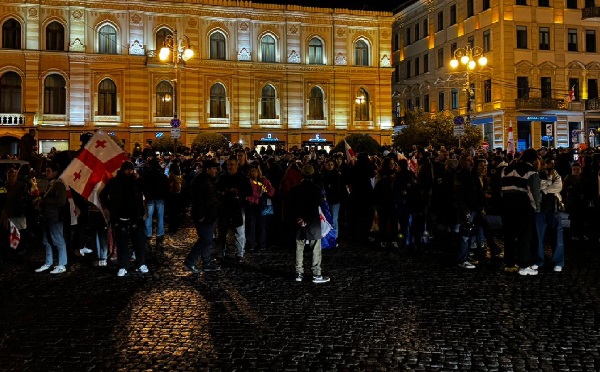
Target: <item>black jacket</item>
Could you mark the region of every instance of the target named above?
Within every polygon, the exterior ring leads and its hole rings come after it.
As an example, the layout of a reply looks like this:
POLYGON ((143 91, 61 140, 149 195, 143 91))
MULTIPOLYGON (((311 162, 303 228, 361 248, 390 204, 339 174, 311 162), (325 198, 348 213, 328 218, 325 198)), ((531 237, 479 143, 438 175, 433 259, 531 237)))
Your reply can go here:
POLYGON ((169 192, 170 185, 169 184, 169 180, 162 169, 158 167, 152 167, 147 170, 143 175, 142 179, 143 189, 144 194, 147 200, 163 200, 167 199, 169 192))
POLYGON ((316 240, 321 239, 321 225, 319 211, 319 207, 321 203, 321 197, 322 193, 320 187, 308 179, 304 179, 301 183, 292 188, 289 195, 290 207, 289 213, 297 227, 296 239, 301 240, 305 239, 312 240, 316 240), (307 226, 301 228, 296 222, 299 218, 303 219, 307 226))
POLYGON ((217 193, 215 186, 215 179, 209 176, 205 173, 199 173, 193 180, 191 184, 192 206, 191 216, 194 221, 198 221, 204 218, 203 222, 209 223, 214 221, 218 218, 219 204, 217 193))
POLYGON ((102 190, 99 196, 104 208, 108 209, 110 213, 110 220, 116 223, 120 219, 143 219, 145 214, 144 195, 141 180, 131 176, 127 176, 119 170, 116 177, 110 179, 102 190))
POLYGON ((330 205, 340 203, 345 195, 345 186, 342 181, 341 175, 339 171, 335 169, 331 171, 324 171, 321 180, 325 190, 326 194, 327 201, 330 205))

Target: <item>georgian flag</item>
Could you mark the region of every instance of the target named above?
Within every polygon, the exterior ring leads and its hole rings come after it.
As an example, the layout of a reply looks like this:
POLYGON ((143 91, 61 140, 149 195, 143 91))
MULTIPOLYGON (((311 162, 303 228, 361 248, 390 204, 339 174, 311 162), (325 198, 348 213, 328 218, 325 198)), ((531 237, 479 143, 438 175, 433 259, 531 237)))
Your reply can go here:
POLYGON ((515 146, 513 130, 512 124, 512 120, 511 120, 509 125, 508 132, 507 149, 507 153, 515 155, 515 146))
POLYGON ((60 177, 67 187, 71 187, 75 191, 94 204, 102 211, 102 207, 98 197, 100 192, 109 179, 115 176, 121 165, 125 161, 130 160, 123 150, 104 132, 98 131, 92 137, 85 146, 79 155, 69 164, 60 177))
POLYGON ((18 246, 20 241, 20 233, 13 222, 9 220, 10 230, 9 243, 11 248, 16 250, 18 246))
POLYGON ((345 150, 348 162, 350 163, 354 157, 355 155, 354 151, 344 138, 345 150))

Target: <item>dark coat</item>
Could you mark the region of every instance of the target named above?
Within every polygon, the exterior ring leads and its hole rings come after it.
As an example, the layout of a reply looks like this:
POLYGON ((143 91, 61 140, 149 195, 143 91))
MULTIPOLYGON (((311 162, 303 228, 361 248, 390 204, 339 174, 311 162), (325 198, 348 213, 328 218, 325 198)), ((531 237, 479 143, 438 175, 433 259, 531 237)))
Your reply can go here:
POLYGON ((165 175, 163 170, 159 167, 151 167, 143 174, 142 179, 143 191, 145 196, 147 200, 163 200, 167 199, 169 192, 170 186, 168 177, 165 175))
POLYGON ((306 224, 305 228, 295 223, 296 228, 296 240, 316 240, 321 239, 321 224, 319 212, 319 207, 321 203, 322 193, 320 187, 314 183, 309 179, 304 179, 301 183, 295 186, 290 190, 289 199, 290 205, 289 212, 294 222, 301 218, 306 224))
POLYGON ((325 171, 322 176, 322 183, 324 187, 326 194, 327 201, 330 205, 340 203, 346 191, 345 185, 343 184, 341 175, 339 171, 335 169, 331 171, 325 171))
POLYGON ((249 179, 239 171, 234 174, 224 173, 219 176, 216 182, 216 190, 220 197, 219 208, 219 217, 224 224, 226 219, 231 226, 236 227, 243 225, 242 208, 245 203, 246 198, 252 195, 253 191, 249 179))
POLYGON ((191 184, 192 206, 191 216, 194 221, 198 221, 204 218, 203 222, 209 223, 213 222, 217 219, 219 211, 219 204, 218 195, 215 186, 215 178, 210 177, 205 173, 199 173, 193 180, 191 184))
POLYGON ((45 222, 52 223, 62 221, 65 210, 65 206, 67 202, 67 197, 66 188, 63 182, 56 179, 51 181, 46 192, 42 195, 40 203, 42 216, 45 222))
POLYGON ((108 209, 110 213, 110 220, 115 222, 121 219, 143 219, 146 212, 145 210, 143 189, 141 180, 132 176, 127 176, 119 170, 116 177, 110 179, 102 190, 99 196, 104 208, 108 209))

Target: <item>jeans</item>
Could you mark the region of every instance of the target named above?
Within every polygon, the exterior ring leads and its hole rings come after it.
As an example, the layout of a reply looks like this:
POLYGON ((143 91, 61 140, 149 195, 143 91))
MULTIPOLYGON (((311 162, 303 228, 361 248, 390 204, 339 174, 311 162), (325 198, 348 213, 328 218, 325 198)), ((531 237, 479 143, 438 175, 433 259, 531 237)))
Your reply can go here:
MULTIPOLYGON (((225 253, 225 249, 227 234, 229 227, 229 219, 225 217, 220 217, 217 222, 218 238, 217 246, 219 254, 224 257, 225 253)), ((246 240, 245 235, 245 212, 244 208, 241 209, 242 219, 242 225, 234 228, 235 237, 237 253, 238 257, 244 257, 246 240)))
POLYGON ((55 222, 46 222, 44 225, 44 230, 42 236, 42 243, 46 251, 45 265, 51 266, 53 263, 53 246, 57 249, 58 255, 58 265, 63 266, 67 266, 67 260, 66 245, 63 233, 63 221, 57 221, 55 222))
POLYGON ((245 224, 246 242, 250 249, 258 247, 262 249, 266 248, 267 241, 266 230, 267 216, 262 215, 259 206, 254 206, 245 207, 245 224))
POLYGON ((195 225, 198 238, 196 242, 193 246, 190 252, 187 256, 185 260, 187 262, 193 264, 202 256, 203 265, 205 266, 211 263, 211 251, 213 239, 215 222, 195 222, 195 225))
POLYGON ((89 216, 89 220, 90 224, 95 236, 96 247, 97 251, 97 255, 99 260, 106 260, 108 255, 108 227, 106 222, 102 213, 96 212, 91 212, 89 216))
POLYGON ((559 214, 555 212, 535 212, 535 223, 538 243, 537 245, 537 249, 534 255, 534 263, 539 266, 543 266, 545 257, 544 243, 544 239, 546 228, 556 229, 556 243, 553 256, 552 261, 556 266, 564 266, 564 249, 563 228, 561 222, 561 218, 559 214))
POLYGON ((463 233, 460 238, 459 246, 458 251, 458 262, 463 263, 467 261, 469 256, 470 241, 475 241, 480 244, 485 241, 484 230, 482 224, 475 224, 475 221, 479 221, 479 212, 470 212, 470 218, 465 222, 471 225, 473 230, 466 235, 464 233, 460 231, 460 224, 455 226, 454 232, 457 233, 463 233))
POLYGON ((534 210, 529 206, 512 205, 505 203, 502 213, 502 219, 505 249, 504 260, 506 266, 512 266, 517 264, 521 267, 526 267, 531 265, 531 251, 530 242, 534 227, 534 210))
POLYGON ((165 232, 164 225, 164 200, 147 200, 148 217, 145 221, 145 236, 149 238, 152 237, 152 223, 154 211, 156 210, 157 218, 157 229, 156 236, 160 237, 164 236, 165 232))
POLYGON ((339 225, 338 221, 339 219, 340 203, 335 203, 337 204, 331 204, 329 205, 332 216, 332 226, 334 231, 335 237, 335 239, 338 239, 339 235, 339 225))
MULTIPOLYGON (((309 240, 309 246, 313 249, 312 258, 312 270, 313 276, 321 276, 321 239, 317 240, 309 240)), ((295 267, 296 273, 304 273, 304 267, 303 263, 304 259, 304 254, 305 240, 296 240, 296 250, 295 267)))
POLYGON ((136 267, 140 267, 141 265, 145 265, 145 239, 143 221, 141 218, 138 220, 129 220, 125 221, 121 220, 113 221, 113 229, 115 236, 115 240, 117 248, 118 267, 126 269, 128 266, 130 256, 129 251, 129 243, 130 239, 136 255, 136 267))

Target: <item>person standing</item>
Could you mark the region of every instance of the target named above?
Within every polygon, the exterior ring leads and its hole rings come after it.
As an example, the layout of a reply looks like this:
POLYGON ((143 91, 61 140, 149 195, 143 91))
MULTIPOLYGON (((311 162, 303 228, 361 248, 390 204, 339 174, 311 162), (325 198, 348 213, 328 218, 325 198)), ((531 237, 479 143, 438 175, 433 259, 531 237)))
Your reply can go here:
POLYGON ((539 210, 541 195, 541 184, 539 174, 537 170, 538 156, 535 149, 530 148, 524 151, 518 160, 505 168, 501 179, 502 187, 502 222, 504 231, 505 257, 505 271, 513 272, 518 271, 520 275, 537 275, 538 271, 532 264, 530 241, 534 226, 534 213, 539 210))
POLYGON ((148 273, 148 269, 145 262, 145 248, 144 219, 146 212, 142 183, 135 171, 134 163, 125 160, 115 178, 110 179, 100 193, 100 197, 105 215, 109 217, 115 237, 119 270, 117 276, 122 277, 126 275, 130 257, 129 250, 129 244, 131 240, 135 252, 137 272, 148 273))
POLYGON ((46 263, 34 271, 40 273, 47 270, 53 265, 53 247, 57 249, 58 255, 58 265, 49 273, 54 274, 60 274, 66 272, 67 259, 66 244, 63 233, 63 218, 65 206, 67 202, 67 194, 65 185, 58 178, 61 171, 59 165, 55 163, 49 163, 46 168, 46 177, 49 182, 47 190, 39 200, 39 205, 41 212, 43 223, 42 243, 46 251, 46 263))
POLYGON ((156 234, 156 248, 162 247, 165 233, 164 221, 165 207, 165 199, 167 199, 169 192, 169 179, 164 173, 157 159, 152 159, 149 163, 149 169, 143 174, 142 179, 143 192, 146 199, 148 214, 145 223, 145 235, 147 242, 153 237, 153 215, 156 210, 157 227, 156 234))
POLYGON ((329 282, 330 278, 322 275, 321 268, 321 222, 319 212, 319 208, 321 201, 322 192, 319 186, 312 182, 312 178, 315 172, 313 166, 309 164, 305 164, 301 170, 304 178, 299 185, 295 186, 291 189, 289 197, 290 203, 290 212, 296 224, 296 251, 295 266, 296 276, 295 280, 299 282, 303 281, 304 265, 304 250, 306 244, 312 249, 312 265, 313 283, 322 283, 329 282))
POLYGON ((246 245, 249 250, 260 249, 265 249, 267 242, 267 215, 263 214, 263 207, 266 207, 267 199, 272 203, 271 198, 275 195, 275 190, 268 179, 262 175, 262 172, 258 164, 252 164, 250 168, 249 175, 250 182, 253 191, 252 195, 246 198, 245 216, 246 218, 246 245))
POLYGON ((206 160, 203 164, 203 172, 198 174, 193 180, 191 184, 192 206, 191 216, 195 226, 198 238, 184 261, 185 268, 193 273, 199 273, 200 269, 195 264, 198 259, 202 256, 203 268, 204 271, 219 271, 220 267, 214 264, 211 259, 211 250, 212 246, 215 222, 218 216, 219 204, 218 196, 215 187, 215 182, 220 166, 218 162, 206 160))

